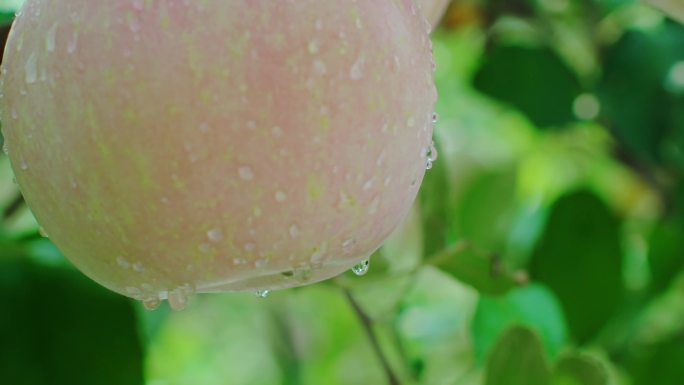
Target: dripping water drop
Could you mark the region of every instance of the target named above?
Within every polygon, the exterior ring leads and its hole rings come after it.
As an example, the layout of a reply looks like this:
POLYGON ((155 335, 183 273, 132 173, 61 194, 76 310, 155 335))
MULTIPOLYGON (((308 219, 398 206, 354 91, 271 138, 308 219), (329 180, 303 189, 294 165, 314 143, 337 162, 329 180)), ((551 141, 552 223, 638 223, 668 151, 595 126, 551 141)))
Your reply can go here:
POLYGON ((426 150, 426 169, 429 170, 433 168, 434 163, 438 158, 438 152, 435 145, 434 141, 432 141, 430 145, 426 150))
POLYGON ((156 297, 151 297, 144 300, 143 299, 143 304, 146 310, 150 311, 154 311, 155 310, 160 306, 161 302, 159 298, 155 296, 156 297))
POLYGON ((370 265, 369 260, 365 260, 360 263, 356 265, 352 268, 353 273, 358 276, 362 276, 368 273, 369 265, 370 265))
POLYGON ((170 308, 175 311, 181 311, 186 307, 188 298, 186 292, 183 288, 177 288, 168 293, 168 300, 170 308))

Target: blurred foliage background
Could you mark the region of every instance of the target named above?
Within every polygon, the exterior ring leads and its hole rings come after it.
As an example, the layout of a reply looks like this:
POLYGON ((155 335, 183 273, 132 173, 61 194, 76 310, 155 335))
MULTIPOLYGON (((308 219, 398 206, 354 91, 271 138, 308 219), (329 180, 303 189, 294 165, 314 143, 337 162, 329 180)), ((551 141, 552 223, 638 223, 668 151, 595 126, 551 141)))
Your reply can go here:
MULTIPOLYGON (((7 156, 0 157, 0 384, 222 385, 329 384, 600 385, 682 385, 684 374, 684 27, 654 9, 630 0, 455 0, 433 36, 440 96, 435 138, 441 157, 428 175, 410 218, 373 257, 369 274, 362 278, 350 274, 313 286, 273 293, 265 300, 249 294, 204 295, 194 299, 186 311, 174 313, 165 308, 149 313, 139 304, 107 292, 75 271, 40 231, 14 184, 7 156)), ((20 1, 0 0, 0 22, 3 39, 20 1)))

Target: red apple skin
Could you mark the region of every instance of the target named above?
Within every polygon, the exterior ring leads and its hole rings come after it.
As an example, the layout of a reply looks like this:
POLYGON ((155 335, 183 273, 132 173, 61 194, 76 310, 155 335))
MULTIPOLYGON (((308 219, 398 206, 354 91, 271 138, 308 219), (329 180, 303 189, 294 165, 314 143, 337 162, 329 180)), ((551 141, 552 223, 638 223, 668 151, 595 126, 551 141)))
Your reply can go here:
POLYGON ((201 292, 279 289, 312 283, 338 275, 368 257, 404 219, 415 198, 425 172, 436 92, 433 80, 431 48, 426 23, 411 0, 382 1, 258 0, 204 1, 176 0, 28 0, 13 26, 2 66, 0 110, 10 158, 24 197, 44 230, 73 264, 91 278, 113 291, 152 303, 165 298, 179 302, 188 292, 201 292))

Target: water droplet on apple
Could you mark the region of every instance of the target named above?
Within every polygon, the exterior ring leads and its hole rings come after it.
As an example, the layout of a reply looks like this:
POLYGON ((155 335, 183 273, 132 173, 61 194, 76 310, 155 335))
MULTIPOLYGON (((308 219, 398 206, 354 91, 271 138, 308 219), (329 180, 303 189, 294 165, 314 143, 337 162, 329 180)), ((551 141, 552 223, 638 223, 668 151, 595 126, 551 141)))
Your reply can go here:
POLYGON ((353 273, 358 276, 364 276, 362 275, 368 274, 367 273, 369 269, 369 260, 365 260, 360 263, 356 265, 352 268, 353 273))
POLYGON ((145 309, 149 311, 153 311, 160 307, 161 301, 158 296, 153 296, 155 297, 150 297, 144 300, 143 301, 143 305, 145 309))
POLYGON ((208 239, 213 242, 217 242, 221 241, 224 237, 223 231, 219 228, 215 228, 208 231, 207 234, 208 239))
POLYGON ((169 292, 168 296, 168 300, 170 308, 175 311, 181 311, 186 307, 188 298, 186 293, 184 289, 179 287, 169 292))
POLYGON ((246 180, 251 180, 254 178, 254 174, 251 168, 247 166, 240 166, 238 170, 239 175, 241 179, 246 180))
POLYGON ((130 263, 122 256, 118 256, 117 258, 117 262, 118 266, 124 269, 129 269, 130 267, 130 263))

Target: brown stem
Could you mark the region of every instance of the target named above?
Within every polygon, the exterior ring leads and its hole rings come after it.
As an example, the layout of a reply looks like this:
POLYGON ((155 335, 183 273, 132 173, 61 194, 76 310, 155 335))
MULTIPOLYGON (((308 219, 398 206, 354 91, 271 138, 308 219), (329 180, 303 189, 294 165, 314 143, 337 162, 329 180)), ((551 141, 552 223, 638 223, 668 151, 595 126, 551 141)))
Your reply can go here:
POLYGON ((24 200, 22 195, 20 193, 15 196, 15 197, 10 203, 4 210, 2 213, 2 218, 7 219, 11 217, 22 208, 24 204, 24 200))
POLYGON ((379 359, 388 379, 390 385, 400 385, 401 383, 399 379, 392 369, 387 358, 383 352, 378 339, 373 330, 373 326, 372 321, 368 315, 364 311, 359 304, 354 298, 350 290, 345 288, 344 287, 343 291, 352 308, 357 315, 366 333, 374 351, 379 359))

